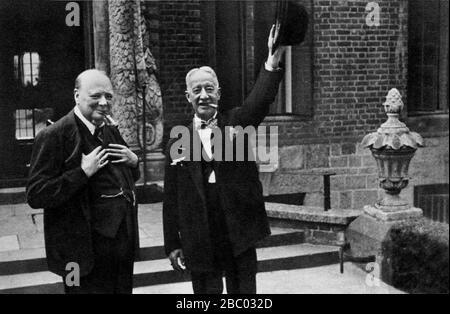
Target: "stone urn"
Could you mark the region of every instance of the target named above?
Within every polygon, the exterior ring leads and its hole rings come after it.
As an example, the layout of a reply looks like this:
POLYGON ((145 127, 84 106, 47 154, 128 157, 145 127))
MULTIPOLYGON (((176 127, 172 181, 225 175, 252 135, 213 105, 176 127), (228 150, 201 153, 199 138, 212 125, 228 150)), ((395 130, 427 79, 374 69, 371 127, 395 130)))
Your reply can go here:
MULTIPOLYGON (((389 92, 383 105, 388 118, 376 132, 366 135, 362 142, 362 146, 370 149, 374 158, 376 159, 379 177, 380 186, 385 192, 384 198, 373 206, 367 206, 364 208, 367 213, 377 217, 376 212, 388 214, 397 212, 416 211, 415 216, 419 216, 419 212, 414 208, 407 201, 400 197, 400 191, 407 186, 409 181, 408 170, 410 162, 418 147, 423 147, 423 139, 418 133, 412 132, 399 120, 399 116, 404 106, 399 91, 393 87, 389 92)), ((387 215, 382 215, 385 219, 387 215)))

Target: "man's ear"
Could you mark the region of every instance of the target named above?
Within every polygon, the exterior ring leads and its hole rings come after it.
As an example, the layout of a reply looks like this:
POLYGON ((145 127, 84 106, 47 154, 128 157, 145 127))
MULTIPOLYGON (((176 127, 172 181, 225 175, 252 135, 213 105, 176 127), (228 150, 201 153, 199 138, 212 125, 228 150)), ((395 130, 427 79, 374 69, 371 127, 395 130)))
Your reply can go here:
POLYGON ((188 102, 191 103, 190 96, 189 92, 187 91, 185 91, 185 96, 188 102))
POLYGON ((220 100, 221 96, 221 89, 222 88, 218 87, 217 94, 218 98, 217 96, 217 100, 220 100))
POLYGON ((77 88, 75 88, 74 91, 74 100, 76 104, 78 104, 79 92, 77 88))

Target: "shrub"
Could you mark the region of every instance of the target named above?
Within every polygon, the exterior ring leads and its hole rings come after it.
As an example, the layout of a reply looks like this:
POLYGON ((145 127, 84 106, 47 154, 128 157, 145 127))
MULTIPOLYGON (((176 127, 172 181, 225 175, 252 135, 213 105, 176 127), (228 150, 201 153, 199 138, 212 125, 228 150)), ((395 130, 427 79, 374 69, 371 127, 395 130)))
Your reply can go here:
POLYGON ((392 227, 389 237, 384 241, 383 246, 384 256, 387 256, 391 268, 391 282, 394 287, 410 293, 449 293, 449 225, 444 223, 434 222, 426 218, 399 224, 392 227))

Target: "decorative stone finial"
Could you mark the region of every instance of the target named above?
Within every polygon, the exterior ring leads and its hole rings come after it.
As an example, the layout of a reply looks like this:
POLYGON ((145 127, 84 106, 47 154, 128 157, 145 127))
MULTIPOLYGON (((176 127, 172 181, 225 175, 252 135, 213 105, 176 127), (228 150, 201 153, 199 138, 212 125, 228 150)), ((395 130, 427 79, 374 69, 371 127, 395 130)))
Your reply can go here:
POLYGON ((403 109, 404 105, 401 94, 400 93, 396 88, 392 88, 387 94, 385 103, 383 105, 385 109, 385 112, 388 113, 400 114, 403 109))
POLYGON ((400 92, 396 88, 392 88, 387 94, 385 103, 383 105, 385 109, 388 119, 376 132, 366 135, 362 142, 362 146, 377 149, 387 148, 397 150, 408 147, 411 148, 416 149, 423 146, 423 139, 418 133, 410 131, 403 122, 399 121, 399 116, 404 107, 404 106, 400 92))
POLYGON ((399 120, 399 116, 404 106, 401 95, 397 89, 393 88, 389 92, 383 105, 385 109, 388 119, 377 131, 365 136, 362 142, 362 146, 370 148, 373 156, 377 161, 377 165, 380 185, 385 191, 385 197, 373 206, 366 206, 364 211, 370 215, 384 219, 395 219, 407 216, 416 217, 421 215, 421 209, 412 209, 410 204, 399 196, 401 190, 407 186, 409 181, 408 170, 410 161, 414 155, 418 147, 423 145, 423 139, 418 133, 412 132, 399 120))

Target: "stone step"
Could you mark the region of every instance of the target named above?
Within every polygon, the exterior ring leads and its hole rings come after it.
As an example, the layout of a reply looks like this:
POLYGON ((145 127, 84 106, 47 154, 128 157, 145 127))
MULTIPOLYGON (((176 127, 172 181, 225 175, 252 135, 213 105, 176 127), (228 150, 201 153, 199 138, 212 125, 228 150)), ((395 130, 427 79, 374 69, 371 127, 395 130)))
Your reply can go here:
MULTIPOLYGON (((45 249, 31 249, 29 250, 17 250, 4 252, 0 252, 0 276, 19 274, 23 273, 40 272, 48 270, 45 258, 45 249)), ((272 231, 273 234, 262 241, 257 246, 261 248, 268 247, 275 247, 285 245, 299 244, 304 242, 304 233, 290 229, 273 228, 272 231)), ((140 250, 140 260, 145 261, 165 259, 166 257, 163 245, 157 245, 155 246, 143 246, 140 250)))
MULTIPOLYGON (((307 244, 296 244, 290 245, 271 247, 263 247, 257 249, 258 261, 258 273, 268 272, 316 267, 338 263, 339 251, 339 247, 307 244)), ((0 294, 15 293, 62 293, 62 288, 61 279, 57 276, 47 271, 0 276, 0 294)), ((136 288, 185 282, 191 280, 188 273, 180 274, 172 270, 170 264, 166 258, 162 259, 158 259, 136 262, 134 274, 134 287, 136 288)))
POLYGON ((13 204, 17 204, 26 203, 26 198, 25 187, 16 187, 14 188, 4 188, 0 189, 0 205, 13 204))

